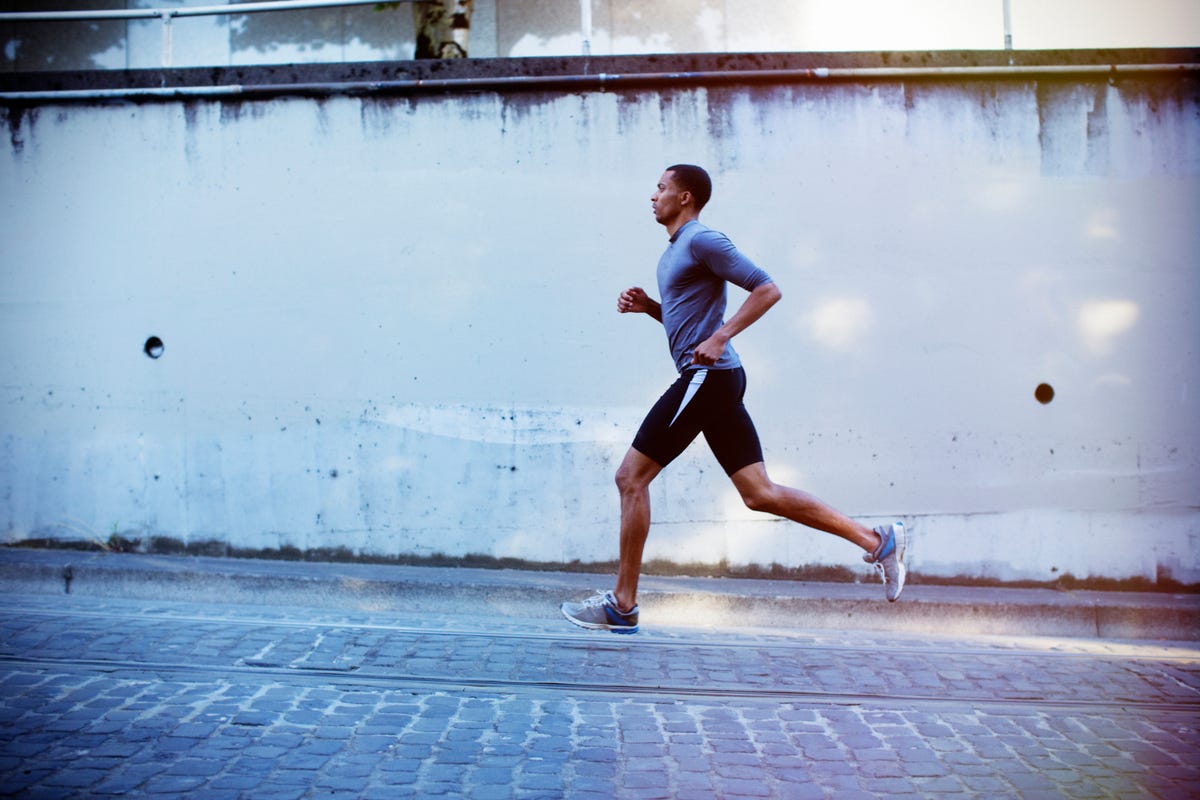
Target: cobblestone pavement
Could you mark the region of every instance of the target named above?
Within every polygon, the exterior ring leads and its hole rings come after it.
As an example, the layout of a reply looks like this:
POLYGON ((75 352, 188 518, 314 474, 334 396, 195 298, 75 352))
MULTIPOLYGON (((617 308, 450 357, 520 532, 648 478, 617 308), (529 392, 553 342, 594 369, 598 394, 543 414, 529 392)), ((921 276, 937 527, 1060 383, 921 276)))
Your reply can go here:
POLYGON ((580 632, 563 622, 517 623, 267 607, 8 595, 0 625, 0 794, 21 798, 140 797, 254 798, 401 797, 537 798, 1192 797, 1200 796, 1200 650, 1193 645, 1033 639, 949 639, 857 633, 821 634, 688 629, 650 630, 628 637, 580 632))

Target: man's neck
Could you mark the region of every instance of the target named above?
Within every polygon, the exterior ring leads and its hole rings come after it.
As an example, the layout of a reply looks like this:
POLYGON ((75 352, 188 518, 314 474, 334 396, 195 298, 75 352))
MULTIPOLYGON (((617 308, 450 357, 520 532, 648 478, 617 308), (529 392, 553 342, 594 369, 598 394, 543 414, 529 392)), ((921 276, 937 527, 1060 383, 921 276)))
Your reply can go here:
POLYGON ((668 232, 669 238, 674 238, 675 234, 685 225, 690 222, 698 219, 698 214, 691 214, 687 215, 682 215, 678 217, 666 226, 668 232))

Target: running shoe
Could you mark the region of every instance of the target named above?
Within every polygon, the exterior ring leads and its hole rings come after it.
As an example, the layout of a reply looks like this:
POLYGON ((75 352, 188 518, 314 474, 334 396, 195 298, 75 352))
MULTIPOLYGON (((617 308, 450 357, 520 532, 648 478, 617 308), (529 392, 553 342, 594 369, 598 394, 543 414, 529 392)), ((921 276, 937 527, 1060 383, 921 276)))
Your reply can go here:
POLYGON ((880 526, 874 529, 881 539, 881 543, 875 551, 863 555, 864 561, 875 565, 885 585, 888 602, 896 601, 903 590, 907 572, 904 560, 906 545, 906 532, 902 522, 895 522, 890 525, 880 526))
POLYGON ((580 603, 563 603, 560 608, 567 620, 580 627, 593 630, 606 630, 616 633, 629 634, 638 632, 638 605, 628 612, 620 612, 615 596, 610 592, 599 592, 580 603))

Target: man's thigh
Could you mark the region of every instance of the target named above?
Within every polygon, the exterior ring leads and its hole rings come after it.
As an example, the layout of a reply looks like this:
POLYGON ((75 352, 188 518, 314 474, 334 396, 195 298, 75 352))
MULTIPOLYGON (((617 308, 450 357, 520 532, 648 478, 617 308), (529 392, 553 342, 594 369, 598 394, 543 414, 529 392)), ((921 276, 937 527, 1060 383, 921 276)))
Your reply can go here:
POLYGON ((708 381, 709 370, 701 369, 683 373, 663 394, 647 414, 634 439, 633 447, 662 467, 668 466, 699 434, 705 422, 701 407, 702 390, 708 381))
POLYGON ((742 370, 716 370, 700 369, 685 372, 665 392, 647 415, 634 441, 634 448, 663 467, 675 460, 702 431, 727 475, 757 460, 762 460, 761 449, 755 428, 742 402, 745 389, 745 376, 742 370))
POLYGON ((760 440, 753 422, 743 403, 739 401, 722 419, 705 427, 703 432, 708 445, 728 477, 732 476, 744 467, 764 461, 760 440))

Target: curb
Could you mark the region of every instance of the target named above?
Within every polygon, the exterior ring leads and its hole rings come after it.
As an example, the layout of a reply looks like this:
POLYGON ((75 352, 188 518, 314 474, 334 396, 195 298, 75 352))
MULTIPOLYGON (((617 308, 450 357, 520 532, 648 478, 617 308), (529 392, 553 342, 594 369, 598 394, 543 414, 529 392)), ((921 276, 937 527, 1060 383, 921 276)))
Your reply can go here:
MULTIPOLYGON (((561 601, 579 598, 612 581, 609 576, 577 573, 338 563, 300 562, 0 548, 0 587, 7 593, 48 594, 167 601, 228 603, 446 615, 479 615, 481 610, 494 617, 556 619, 561 601)), ((643 625, 719 628, 785 628, 795 630, 853 630, 940 635, 996 635, 1196 641, 1200 638, 1200 595, 909 585, 899 603, 886 603, 879 584, 807 583, 763 580, 644 576, 639 591, 643 625)))

